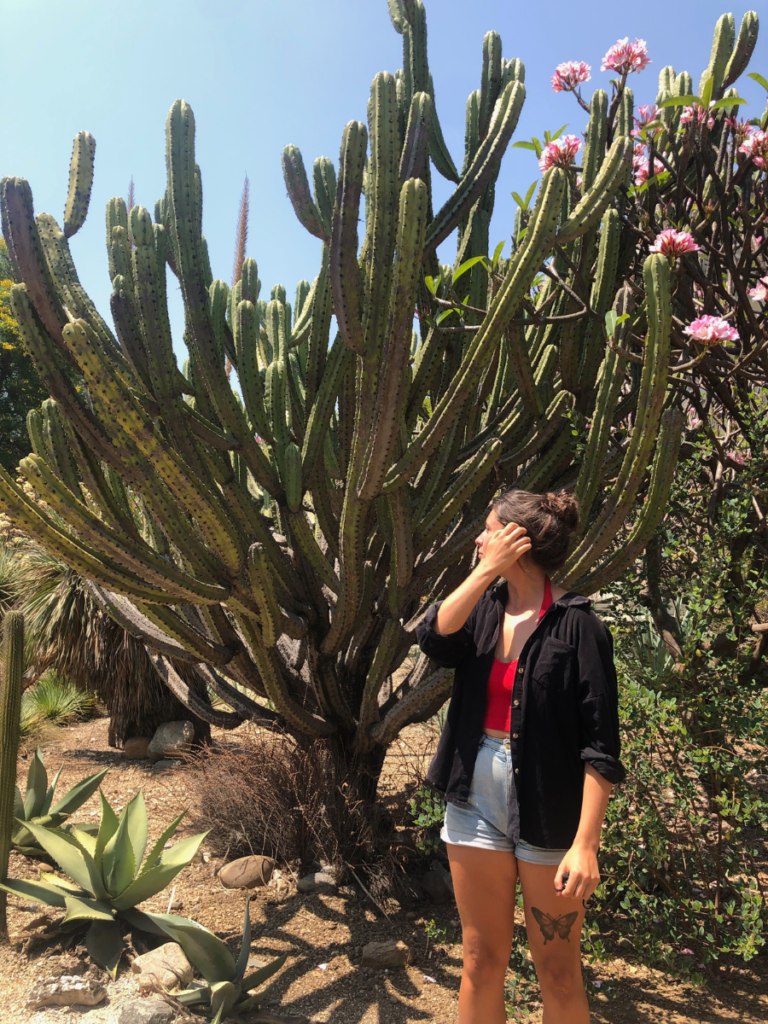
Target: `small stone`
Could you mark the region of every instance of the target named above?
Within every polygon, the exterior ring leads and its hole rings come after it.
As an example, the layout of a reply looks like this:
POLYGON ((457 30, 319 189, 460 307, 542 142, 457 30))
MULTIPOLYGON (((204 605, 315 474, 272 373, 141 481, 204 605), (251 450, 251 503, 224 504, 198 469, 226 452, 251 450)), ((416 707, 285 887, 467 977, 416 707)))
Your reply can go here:
POLYGON ((148 747, 148 756, 155 761, 165 758, 172 758, 188 751, 194 738, 194 727, 191 721, 174 721, 161 724, 156 731, 148 747))
POLYGON ((117 1024, 169 1024, 175 1014, 170 1005, 160 998, 148 998, 134 1001, 122 1006, 117 1024))
POLYGON ((258 855, 249 855, 225 864, 219 871, 219 879, 222 885, 227 888, 249 888, 267 885, 270 880, 275 863, 271 858, 258 855))
POLYGON ((432 867, 421 880, 421 883, 424 891, 431 901, 435 903, 444 903, 451 899, 453 894, 446 881, 445 874, 432 867))
POLYGON ((634 950, 634 945, 630 939, 626 937, 622 937, 618 939, 617 944, 618 948, 625 950, 632 951, 634 950))
POLYGON ((406 915, 406 920, 410 921, 414 921, 416 918, 416 913, 412 911, 409 911, 406 915))
POLYGON ((28 996, 27 1007, 34 1010, 49 1006, 79 1005, 86 1006, 94 1006, 106 998, 107 990, 103 983, 93 978, 85 978, 78 976, 62 975, 62 976, 39 981, 33 988, 28 996))
POLYGON ((399 940, 390 939, 379 942, 370 942, 362 948, 362 966, 377 969, 385 969, 402 967, 407 963, 409 955, 409 948, 405 943, 399 940))
POLYGON ((168 942, 134 959, 131 965, 131 970, 140 975, 139 982, 140 990, 154 989, 159 987, 169 991, 174 988, 186 986, 192 979, 193 970, 180 945, 174 942, 168 942))
POLYGON ((297 890, 302 893, 330 893, 334 891, 336 887, 335 879, 330 875, 324 872, 315 872, 302 877, 297 883, 297 890))
POLYGON ((182 762, 176 759, 160 759, 153 764, 152 771, 155 773, 177 768, 182 762))
POLYGON ((148 749, 151 741, 151 737, 133 737, 125 741, 123 752, 126 759, 136 760, 149 758, 148 749))

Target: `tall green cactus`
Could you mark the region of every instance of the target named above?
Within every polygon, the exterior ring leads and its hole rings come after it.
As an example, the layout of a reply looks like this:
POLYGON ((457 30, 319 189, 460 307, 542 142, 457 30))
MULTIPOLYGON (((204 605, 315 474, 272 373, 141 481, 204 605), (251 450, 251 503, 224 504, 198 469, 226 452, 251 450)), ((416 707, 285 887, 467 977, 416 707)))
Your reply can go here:
MULTIPOLYGON (((14 818, 16 814, 16 774, 20 729, 24 643, 24 618, 21 613, 11 611, 6 614, 3 624, 3 672, 0 693, 0 882, 6 882, 11 847, 14 818)), ((0 890, 0 942, 7 941, 6 893, 0 890)))
MULTIPOLYGON (((524 66, 503 56, 499 35, 489 32, 483 43, 480 86, 467 102, 464 161, 459 173, 441 132, 428 63, 425 11, 421 0, 389 0, 393 24, 403 38, 404 68, 373 79, 366 125, 352 120, 343 131, 338 167, 320 157, 309 175, 298 147, 286 146, 282 162, 288 194, 299 220, 320 242, 319 270, 311 286, 301 281, 292 309, 280 284, 264 299, 253 259, 234 288, 212 278, 202 226, 202 189, 192 110, 181 99, 172 106, 166 125, 167 188, 154 213, 112 199, 106 217, 114 335, 80 286, 65 236, 47 214, 35 217, 28 183, 7 177, 0 187, 3 228, 19 276, 12 301, 29 350, 52 398, 29 422, 34 450, 20 468, 42 504, 0 471, 0 503, 22 527, 89 580, 110 615, 145 642, 165 683, 200 716, 210 718, 169 663, 168 655, 199 663, 210 685, 234 710, 215 713, 217 724, 232 725, 246 718, 325 740, 375 778, 386 746, 403 726, 431 715, 450 691, 451 675, 421 657, 396 687, 386 683, 406 660, 420 616, 465 575, 488 503, 499 487, 574 488, 584 507, 581 529, 560 579, 585 594, 609 583, 633 555, 641 550, 666 499, 682 427, 670 354, 678 343, 679 277, 629 221, 632 95, 612 105, 601 90, 592 98, 581 185, 574 168, 554 166, 543 175, 533 209, 520 213, 510 258, 491 260, 489 230, 499 169, 525 100, 524 66), (178 277, 184 302, 188 360, 182 373, 175 365, 166 302, 166 267, 178 277), (438 210, 433 206, 433 168, 456 186, 438 210), (457 228, 455 265, 441 266, 435 250, 457 228)), ((749 41, 741 35, 725 62, 725 42, 712 52, 718 75, 727 84, 749 41)), ((665 68, 667 92, 678 92, 678 77, 665 68)))

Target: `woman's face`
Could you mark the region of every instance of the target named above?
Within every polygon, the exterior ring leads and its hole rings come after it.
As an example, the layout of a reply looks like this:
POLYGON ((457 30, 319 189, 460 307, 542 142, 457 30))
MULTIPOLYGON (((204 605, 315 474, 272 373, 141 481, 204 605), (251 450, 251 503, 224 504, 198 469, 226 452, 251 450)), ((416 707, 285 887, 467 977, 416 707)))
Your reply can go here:
POLYGON ((486 519, 485 527, 481 534, 476 539, 475 543, 478 550, 478 558, 482 560, 484 547, 491 535, 502 529, 503 525, 496 515, 495 511, 491 510, 486 519))

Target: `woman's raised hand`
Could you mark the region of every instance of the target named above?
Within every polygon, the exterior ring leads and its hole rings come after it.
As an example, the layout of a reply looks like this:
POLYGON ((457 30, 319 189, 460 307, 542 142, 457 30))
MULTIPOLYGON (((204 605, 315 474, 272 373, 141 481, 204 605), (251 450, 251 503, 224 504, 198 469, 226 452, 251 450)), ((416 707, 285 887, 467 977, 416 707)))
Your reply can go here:
POLYGON ((488 536, 483 545, 481 562, 483 569, 498 575, 502 574, 524 554, 531 549, 531 543, 525 528, 512 522, 488 536))

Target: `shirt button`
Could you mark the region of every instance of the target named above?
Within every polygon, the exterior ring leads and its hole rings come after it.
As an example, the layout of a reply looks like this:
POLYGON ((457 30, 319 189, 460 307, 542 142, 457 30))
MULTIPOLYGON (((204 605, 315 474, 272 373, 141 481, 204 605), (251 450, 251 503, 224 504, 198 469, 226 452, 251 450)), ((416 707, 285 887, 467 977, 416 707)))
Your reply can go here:
POLYGON ((519 700, 514 700, 513 704, 515 705, 513 706, 518 706, 519 704, 519 700))
POLYGON ((513 736, 514 739, 517 739, 518 737, 518 733, 514 733, 513 736))
POLYGON ((515 772, 516 775, 519 774, 519 768, 518 770, 516 767, 515 772))

